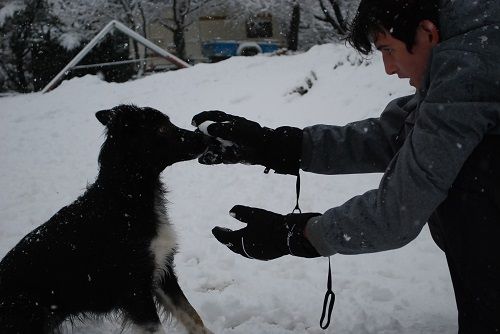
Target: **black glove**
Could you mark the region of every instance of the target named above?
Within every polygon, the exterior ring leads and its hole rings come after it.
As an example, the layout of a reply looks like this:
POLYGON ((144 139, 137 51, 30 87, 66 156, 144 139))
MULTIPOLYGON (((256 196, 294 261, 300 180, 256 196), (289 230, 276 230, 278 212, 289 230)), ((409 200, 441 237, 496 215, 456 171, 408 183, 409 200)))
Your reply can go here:
POLYGON ((221 111, 205 111, 193 117, 192 124, 207 134, 220 139, 216 145, 210 145, 207 151, 199 158, 199 162, 204 164, 237 163, 258 164, 273 169, 278 173, 297 175, 300 167, 302 140, 302 130, 294 127, 280 127, 275 130, 261 126, 257 123, 238 116, 227 114, 221 111), (202 124, 206 122, 212 123, 206 127, 202 124))
POLYGON ((237 205, 232 208, 230 212, 231 216, 248 225, 240 230, 233 231, 229 229, 220 227, 216 227, 211 231, 218 241, 224 244, 232 251, 248 258, 263 260, 271 260, 289 254, 296 256, 310 258, 315 257, 319 257, 320 255, 303 234, 306 224, 310 218, 320 215, 319 213, 306 213, 282 215, 261 209, 237 205))

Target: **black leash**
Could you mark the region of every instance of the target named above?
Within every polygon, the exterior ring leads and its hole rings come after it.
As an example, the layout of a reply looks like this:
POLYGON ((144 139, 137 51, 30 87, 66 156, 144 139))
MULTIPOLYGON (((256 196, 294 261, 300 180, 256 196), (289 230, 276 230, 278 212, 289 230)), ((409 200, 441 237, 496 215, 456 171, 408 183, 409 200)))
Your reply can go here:
POLYGON ((300 187, 300 173, 297 174, 296 185, 296 203, 295 207, 292 211, 294 214, 297 209, 298 213, 302 213, 302 212, 299 206, 300 187))
MULTIPOLYGON (((320 321, 320 327, 324 330, 328 328, 330 324, 333 308, 335 301, 335 295, 332 289, 332 285, 331 262, 329 256, 329 270, 327 284, 327 291, 324 298, 323 307, 322 313, 320 321), (323 325, 324 320, 327 315, 326 323, 323 325)), ((296 203, 295 207, 292 212, 298 211, 298 213, 302 213, 302 212, 299 206, 300 186, 300 173, 298 173, 296 183, 296 203)))
POLYGON ((332 311, 333 311, 333 307, 335 302, 335 294, 332 289, 332 278, 331 269, 330 256, 329 259, 329 270, 327 284, 327 292, 326 292, 324 300, 322 313, 320 321, 320 326, 323 330, 327 329, 330 323, 332 311), (328 316, 326 324, 323 325, 327 310, 327 305, 328 307, 328 316))

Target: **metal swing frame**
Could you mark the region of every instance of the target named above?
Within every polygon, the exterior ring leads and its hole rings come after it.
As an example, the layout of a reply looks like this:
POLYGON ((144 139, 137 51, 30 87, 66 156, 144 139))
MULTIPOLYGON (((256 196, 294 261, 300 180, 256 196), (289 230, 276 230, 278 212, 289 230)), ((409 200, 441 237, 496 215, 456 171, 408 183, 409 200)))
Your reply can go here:
POLYGON ((69 72, 72 69, 87 55, 98 42, 114 29, 118 30, 145 46, 175 65, 180 68, 189 68, 191 65, 160 47, 129 28, 120 22, 113 19, 63 68, 43 89, 41 93, 45 93, 56 87, 57 85, 69 72))

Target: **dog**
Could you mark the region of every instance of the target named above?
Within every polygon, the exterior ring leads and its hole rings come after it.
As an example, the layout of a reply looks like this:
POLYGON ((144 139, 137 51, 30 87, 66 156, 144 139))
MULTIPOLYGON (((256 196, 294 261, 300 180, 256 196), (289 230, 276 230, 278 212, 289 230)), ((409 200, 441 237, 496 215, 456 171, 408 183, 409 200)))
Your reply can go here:
POLYGON ((195 310, 187 300, 177 281, 173 262, 177 246, 176 235, 168 218, 165 205, 165 189, 160 179, 160 173, 169 165, 198 157, 206 150, 208 139, 203 134, 181 129, 170 122, 169 118, 158 110, 130 105, 121 105, 109 110, 98 111, 95 116, 106 128, 107 135, 99 154, 99 172, 95 182, 73 203, 63 208, 45 223, 24 237, 0 262, 0 333, 59 333, 63 321, 119 314, 134 333, 164 333, 157 308, 178 319, 190 333, 210 333, 195 310))

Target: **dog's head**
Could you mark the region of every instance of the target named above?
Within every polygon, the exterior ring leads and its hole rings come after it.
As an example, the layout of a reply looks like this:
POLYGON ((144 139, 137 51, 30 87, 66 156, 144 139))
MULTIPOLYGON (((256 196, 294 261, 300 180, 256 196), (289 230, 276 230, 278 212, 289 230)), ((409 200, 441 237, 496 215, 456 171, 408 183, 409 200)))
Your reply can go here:
POLYGON ((98 111, 95 116, 107 129, 107 137, 102 147, 99 157, 100 166, 110 166, 116 169, 125 168, 123 169, 160 173, 164 168, 177 162, 193 159, 201 155, 206 149, 208 142, 208 137, 200 133, 182 129, 171 123, 169 118, 159 111, 148 107, 141 108, 133 105, 120 105, 111 109, 98 111))

